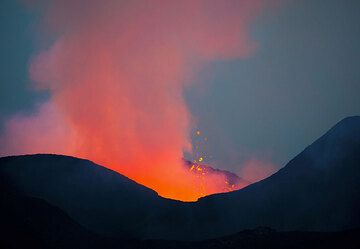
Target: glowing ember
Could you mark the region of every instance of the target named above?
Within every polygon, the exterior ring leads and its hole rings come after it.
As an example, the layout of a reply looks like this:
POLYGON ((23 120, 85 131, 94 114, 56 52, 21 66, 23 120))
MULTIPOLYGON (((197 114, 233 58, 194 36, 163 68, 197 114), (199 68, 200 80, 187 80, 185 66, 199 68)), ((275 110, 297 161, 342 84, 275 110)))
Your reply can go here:
POLYGON ((199 193, 199 197, 205 196, 214 193, 228 192, 240 189, 250 184, 251 183, 247 181, 230 172, 222 170, 215 169, 207 165, 197 164, 185 160, 184 165, 196 178, 195 184, 194 185, 194 189, 199 193))
POLYGON ((194 184, 194 190, 198 191, 199 197, 205 196, 214 193, 227 192, 237 190, 246 186, 251 183, 244 180, 232 173, 227 171, 215 169, 205 164, 201 164, 207 156, 206 155, 206 143, 209 139, 206 137, 202 138, 201 133, 198 129, 195 133, 194 141, 195 145, 194 154, 195 158, 193 162, 187 161, 184 162, 185 166, 196 178, 196 184, 194 184))

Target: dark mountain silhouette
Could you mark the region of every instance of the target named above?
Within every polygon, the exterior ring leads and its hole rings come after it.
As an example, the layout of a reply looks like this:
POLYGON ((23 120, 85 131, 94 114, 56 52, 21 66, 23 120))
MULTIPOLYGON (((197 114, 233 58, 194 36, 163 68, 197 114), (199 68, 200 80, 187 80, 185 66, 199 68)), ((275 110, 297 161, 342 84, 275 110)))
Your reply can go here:
POLYGON ((24 156, 6 157, 0 159, 0 175, 7 187, 21 192, 26 196, 40 198, 68 213, 78 223, 99 233, 115 236, 142 237, 142 227, 146 227, 147 218, 152 215, 152 211, 164 206, 162 202, 171 203, 175 201, 161 198, 153 191, 115 172, 86 160, 71 157, 55 155, 28 155, 24 156))
POLYGON ((21 249, 25 248, 48 249, 72 249, 76 248, 81 249, 189 249, 233 249, 237 248, 248 249, 261 249, 265 248, 272 249, 286 249, 290 248, 305 249, 313 248, 322 249, 338 248, 357 249, 360 247, 360 230, 353 230, 338 232, 279 232, 265 227, 252 230, 246 230, 233 235, 208 240, 198 241, 148 240, 140 240, 112 238, 99 235, 89 231, 77 224, 72 219, 59 209, 50 205, 41 199, 24 197, 20 194, 12 194, 5 199, 1 199, 0 214, 1 221, 0 226, 0 248, 4 248, 21 249))
MULTIPOLYGON (((31 155, 0 158, 0 177, 3 188, 14 190, 27 198, 38 198, 65 214, 70 219, 67 223, 75 224, 83 230, 103 236, 110 236, 118 239, 129 238, 180 239, 192 240, 214 238, 261 226, 267 226, 278 230, 321 231, 338 231, 360 227, 360 152, 360 117, 351 117, 343 120, 292 160, 282 169, 270 177, 264 180, 237 191, 205 197, 194 203, 185 203, 159 197, 155 192, 117 173, 88 161, 71 157, 52 155, 31 155)), ((202 247, 206 248, 220 248, 218 247, 202 247)))
POLYGON ((209 240, 197 241, 149 240, 138 240, 123 238, 113 238, 100 235, 89 231, 79 225, 60 209, 49 204, 45 201, 37 198, 26 197, 17 191, 9 190, 4 187, 1 195, 0 204, 0 248, 4 248, 21 249, 25 248, 48 249, 71 249, 75 248, 84 249, 166 249, 233 249, 238 248, 247 249, 268 248, 280 249, 295 248, 299 249, 320 248, 326 249, 335 248, 339 248, 356 249, 360 247, 360 230, 353 230, 338 232, 279 232, 269 228, 263 227, 252 230, 246 230, 232 235, 209 240))
POLYGON ((247 230, 228 236, 208 240, 187 242, 185 241, 148 240, 147 240, 132 244, 133 248, 142 249, 160 249, 164 248, 169 249, 251 249, 305 249, 330 249, 332 248, 337 249, 341 248, 354 249, 358 249, 360 245, 360 230, 353 230, 338 232, 300 232, 296 231, 286 232, 281 232, 264 227, 260 227, 252 230, 247 230))
POLYGON ((54 248, 70 249, 75 248, 83 249, 95 246, 99 248, 112 248, 106 246, 111 243, 111 239, 107 239, 87 230, 76 223, 66 214, 61 210, 51 205, 40 199, 27 197, 17 194, 8 195, 6 199, 1 198, 0 203, 0 248, 45 248, 49 249, 54 248))
MULTIPOLYGON (((268 226, 280 230, 335 231, 352 228, 360 227, 360 117, 350 117, 341 121, 287 164, 284 168, 268 178, 238 191, 205 197, 195 205, 201 219, 215 216, 217 220, 205 226, 217 224, 211 228, 212 236, 216 236, 258 226, 268 226), (205 207, 212 206, 211 211, 205 207)), ((202 223, 198 229, 202 231, 205 227, 202 223)))

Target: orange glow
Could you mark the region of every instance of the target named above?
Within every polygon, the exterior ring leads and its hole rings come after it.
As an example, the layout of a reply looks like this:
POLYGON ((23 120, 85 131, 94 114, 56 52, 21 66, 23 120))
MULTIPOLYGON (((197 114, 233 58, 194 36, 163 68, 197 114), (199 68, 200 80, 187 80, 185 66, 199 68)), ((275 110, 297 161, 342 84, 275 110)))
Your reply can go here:
POLYGON ((244 180, 229 172, 217 170, 210 167, 206 165, 196 164, 192 163, 192 164, 185 162, 185 166, 187 164, 191 173, 195 176, 195 180, 194 189, 198 189, 198 197, 205 196, 214 193, 219 193, 232 191, 240 189, 246 186, 251 183, 244 180))
POLYGON ((32 115, 18 114, 8 120, 4 134, 0 138, 0 155, 36 153, 53 153, 70 155, 91 160, 118 172, 156 191, 162 196, 180 200, 193 201, 204 195, 237 189, 245 184, 226 183, 226 174, 207 169, 197 164, 206 160, 205 156, 198 157, 191 168, 185 167, 182 160, 183 152, 192 150, 189 134, 194 122, 182 94, 186 88, 197 83, 196 74, 203 65, 214 60, 237 59, 249 56, 256 46, 248 36, 248 25, 258 14, 268 1, 263 0, 219 1, 206 0, 162 1, 119 1, 115 0, 93 1, 77 0, 73 1, 53 0, 34 2, 45 6, 37 6, 43 13, 43 28, 54 42, 48 48, 41 51, 31 62, 30 75, 35 87, 49 92, 51 98, 45 103, 39 104, 32 115), (198 172, 204 173, 200 178, 198 172))

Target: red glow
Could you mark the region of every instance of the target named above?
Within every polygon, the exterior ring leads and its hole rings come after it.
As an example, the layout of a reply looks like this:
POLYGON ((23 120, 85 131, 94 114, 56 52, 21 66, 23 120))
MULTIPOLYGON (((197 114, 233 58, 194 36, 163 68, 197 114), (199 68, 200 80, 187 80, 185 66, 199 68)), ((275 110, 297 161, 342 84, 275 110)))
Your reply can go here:
POLYGON ((201 196, 222 191, 225 180, 222 174, 211 174, 206 177, 206 189, 199 190, 197 176, 184 167, 181 159, 183 151, 192 149, 188 137, 192 119, 183 98, 183 89, 194 81, 194 75, 199 67, 210 60, 241 58, 249 55, 256 46, 250 40, 247 32, 248 24, 259 12, 264 5, 265 0, 214 1, 210 0, 172 1, 118 1, 114 0, 96 1, 73 0, 73 1, 53 0, 43 7, 46 30, 56 37, 55 41, 48 49, 41 52, 31 63, 30 74, 37 88, 50 91, 51 97, 48 102, 39 106, 37 112, 29 116, 18 115, 7 121, 6 130, 0 141, 1 154, 48 153, 66 154, 88 159, 117 171, 140 183, 153 189, 163 196, 181 200, 195 200, 201 196))

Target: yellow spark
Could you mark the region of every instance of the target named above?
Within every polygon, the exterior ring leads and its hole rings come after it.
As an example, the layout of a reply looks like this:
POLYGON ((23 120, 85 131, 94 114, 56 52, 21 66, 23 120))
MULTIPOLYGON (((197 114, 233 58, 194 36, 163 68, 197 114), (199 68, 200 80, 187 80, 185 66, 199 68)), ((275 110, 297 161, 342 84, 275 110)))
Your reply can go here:
POLYGON ((203 157, 201 157, 197 160, 199 160, 199 162, 203 161, 203 157))

